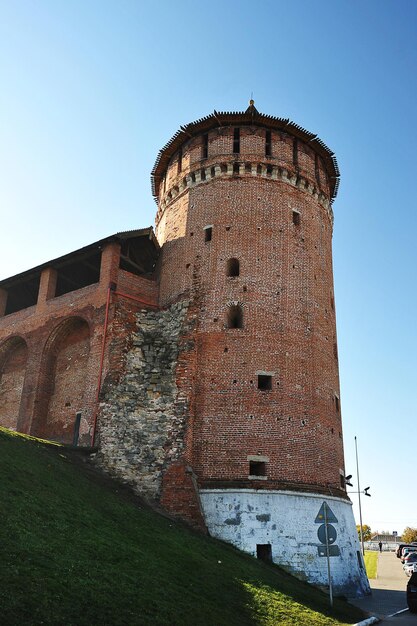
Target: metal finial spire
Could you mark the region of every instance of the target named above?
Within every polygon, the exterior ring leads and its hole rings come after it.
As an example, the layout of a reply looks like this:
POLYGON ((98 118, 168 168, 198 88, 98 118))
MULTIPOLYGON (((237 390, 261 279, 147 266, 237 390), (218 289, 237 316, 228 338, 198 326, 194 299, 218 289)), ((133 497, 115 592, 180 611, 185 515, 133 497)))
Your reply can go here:
POLYGON ((253 92, 251 92, 251 98, 249 102, 249 106, 246 111, 246 113, 248 113, 252 114, 252 117, 257 114, 259 113, 255 107, 254 102, 253 96, 253 92))

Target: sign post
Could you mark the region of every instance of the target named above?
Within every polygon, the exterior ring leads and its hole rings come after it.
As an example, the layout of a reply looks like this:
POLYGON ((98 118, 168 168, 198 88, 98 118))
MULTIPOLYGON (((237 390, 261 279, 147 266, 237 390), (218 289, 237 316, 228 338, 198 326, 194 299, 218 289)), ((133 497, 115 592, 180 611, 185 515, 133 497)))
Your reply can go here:
POLYGON ((324 502, 324 516, 325 530, 326 542, 327 564, 328 574, 329 592, 330 606, 333 607, 332 579, 331 578, 330 561, 329 538, 328 528, 327 513, 327 504, 328 503, 324 502))

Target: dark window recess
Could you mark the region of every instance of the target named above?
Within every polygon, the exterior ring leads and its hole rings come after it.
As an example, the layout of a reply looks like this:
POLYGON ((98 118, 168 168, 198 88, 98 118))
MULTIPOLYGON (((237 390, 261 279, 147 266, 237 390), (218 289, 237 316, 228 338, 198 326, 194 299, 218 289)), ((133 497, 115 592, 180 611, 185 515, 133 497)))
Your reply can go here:
POLYGON ((228 328, 235 329, 239 329, 243 328, 243 311, 241 306, 237 305, 233 305, 229 307, 227 318, 227 324, 228 328))
POLYGON ((233 153, 238 154, 240 153, 240 128, 236 128, 234 129, 233 140, 233 153))
POLYGON ((271 135, 271 131, 267 130, 266 129, 265 138, 265 156, 271 156, 272 154, 271 135))
POLYGON ((315 156, 315 175, 317 183, 320 185, 320 175, 319 162, 319 158, 317 154, 315 156))
POLYGON ((206 172, 204 168, 202 169, 201 170, 201 180, 204 181, 206 180, 206 172))
POLYGON ((212 167, 211 170, 211 177, 214 178, 215 176, 215 167, 212 167))
POLYGON ((144 275, 152 273, 156 262, 156 257, 152 242, 148 239, 142 236, 129 239, 122 241, 120 253, 120 269, 124 270, 136 275, 144 275))
POLYGON ((205 237, 205 242, 210 242, 212 239, 212 227, 208 227, 204 229, 205 237))
POLYGON ((339 412, 340 408, 340 402, 338 397, 336 396, 334 397, 335 401, 335 407, 337 412, 339 412))
POLYGON ((30 279, 29 279, 10 287, 3 287, 7 292, 7 300, 6 304, 5 315, 11 314, 29 307, 36 305, 37 303, 40 281, 40 272, 39 274, 30 279))
POLYGON ((272 165, 267 165, 266 172, 268 176, 271 176, 272 174, 272 169, 273 171, 272 165))
POLYGON ((204 159, 208 158, 208 135, 207 133, 203 135, 202 152, 202 158, 204 159))
POLYGON ((297 211, 292 211, 292 219, 293 223, 295 226, 299 226, 300 224, 300 213, 297 211))
POLYGON ((271 544, 257 544, 256 549, 257 559, 267 562, 272 562, 272 548, 271 544))
POLYGON ((298 167, 298 143, 297 139, 294 138, 293 145, 293 163, 295 167, 298 167))
POLYGON ((263 391, 272 389, 272 375, 267 375, 262 374, 258 375, 258 389, 263 391))
POLYGON ((55 296, 60 296, 65 294, 99 282, 100 275, 101 251, 95 251, 87 256, 73 261, 63 266, 57 268, 57 280, 55 296))
POLYGON ((266 463, 263 461, 249 461, 249 475, 252 476, 266 476, 266 463))
POLYGON ((252 170, 252 168, 251 163, 245 163, 245 172, 250 174, 252 170))
POLYGON ((233 165, 233 173, 235 174, 239 174, 240 170, 240 166, 239 162, 235 162, 233 165))
POLYGON ((238 259, 236 258, 230 258, 227 262, 227 276, 230 277, 235 277, 239 276, 240 270, 240 263, 238 259))
POLYGON ((180 149, 178 153, 178 172, 179 174, 182 170, 182 149, 180 149))
POLYGON ((334 310, 334 298, 331 294, 330 301, 330 302, 332 310, 334 310))

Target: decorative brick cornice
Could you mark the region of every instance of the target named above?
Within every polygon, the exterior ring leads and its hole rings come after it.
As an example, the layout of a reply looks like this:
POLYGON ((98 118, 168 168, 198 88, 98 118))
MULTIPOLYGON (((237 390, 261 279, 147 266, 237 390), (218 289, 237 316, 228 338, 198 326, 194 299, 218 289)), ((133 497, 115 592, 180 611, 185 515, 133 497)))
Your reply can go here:
POLYGON ((188 190, 203 184, 207 184, 212 180, 217 179, 250 178, 255 177, 283 182, 299 189, 309 194, 325 208, 333 227, 334 216, 330 198, 319 189, 317 184, 293 170, 270 163, 255 161, 234 161, 211 162, 209 166, 205 167, 199 164, 192 170, 178 177, 174 184, 165 193, 160 199, 156 219, 157 224, 168 206, 184 194, 188 190), (236 162, 239 167, 239 172, 234 171, 236 162))

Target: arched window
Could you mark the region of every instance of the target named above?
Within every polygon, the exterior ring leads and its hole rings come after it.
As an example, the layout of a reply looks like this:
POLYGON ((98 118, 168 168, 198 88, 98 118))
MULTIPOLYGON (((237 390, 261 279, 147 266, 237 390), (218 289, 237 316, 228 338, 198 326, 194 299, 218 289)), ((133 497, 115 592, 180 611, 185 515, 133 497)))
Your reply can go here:
POLYGON ((227 327, 233 329, 239 329, 243 328, 243 308, 239 305, 231 305, 228 310, 227 317, 227 327))
POLYGON ((239 276, 240 270, 240 263, 238 259, 236 258, 232 258, 228 259, 227 264, 226 275, 229 277, 235 277, 239 276))

